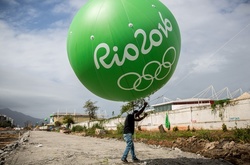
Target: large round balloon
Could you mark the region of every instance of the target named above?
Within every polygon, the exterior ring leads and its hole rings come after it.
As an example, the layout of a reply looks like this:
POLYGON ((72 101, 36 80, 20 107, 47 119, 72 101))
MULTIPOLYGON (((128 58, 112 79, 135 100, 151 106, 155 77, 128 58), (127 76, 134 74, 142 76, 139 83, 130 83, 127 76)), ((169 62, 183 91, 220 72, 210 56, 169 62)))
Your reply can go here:
POLYGON ((174 72, 179 58, 181 43, 179 27, 172 13, 158 0, 89 0, 78 12, 74 18, 69 29, 67 43, 68 58, 75 73, 84 86, 95 94, 106 99, 118 101, 130 101, 146 97, 158 90, 170 79, 174 72))

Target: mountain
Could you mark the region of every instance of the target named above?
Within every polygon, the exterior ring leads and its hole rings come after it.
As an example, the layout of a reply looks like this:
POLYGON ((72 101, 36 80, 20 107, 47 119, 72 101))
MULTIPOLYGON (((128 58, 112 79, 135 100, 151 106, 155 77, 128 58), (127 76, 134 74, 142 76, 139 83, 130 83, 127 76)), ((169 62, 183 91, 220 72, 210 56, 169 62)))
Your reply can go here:
POLYGON ((34 125, 38 122, 42 120, 42 119, 32 117, 16 111, 11 110, 7 108, 3 108, 5 109, 0 109, 0 114, 5 115, 13 119, 14 119, 14 124, 20 126, 20 127, 24 127, 25 123, 30 122, 28 123, 32 123, 34 125))

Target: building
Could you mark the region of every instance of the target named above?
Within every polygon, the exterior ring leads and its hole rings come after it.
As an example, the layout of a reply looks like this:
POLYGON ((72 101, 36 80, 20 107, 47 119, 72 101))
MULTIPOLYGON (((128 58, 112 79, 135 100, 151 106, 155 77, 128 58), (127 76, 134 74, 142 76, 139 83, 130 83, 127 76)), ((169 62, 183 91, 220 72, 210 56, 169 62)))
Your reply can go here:
POLYGON ((180 99, 173 101, 166 102, 158 104, 152 105, 153 109, 154 107, 155 112, 159 112, 166 111, 175 110, 190 107, 201 106, 205 106, 210 105, 214 103, 214 100, 202 98, 191 98, 189 99, 184 99, 182 100, 180 99))
POLYGON ((85 114, 75 113, 59 112, 61 113, 57 112, 59 113, 55 113, 51 115, 50 116, 50 124, 54 124, 57 120, 58 121, 62 123, 63 123, 63 118, 66 116, 72 116, 73 119, 75 123, 79 123, 81 122, 88 121, 89 119, 89 115, 85 114))
POLYGON ((13 119, 5 115, 0 114, 0 122, 10 122, 12 127, 12 124, 13 126, 14 120, 13 119))

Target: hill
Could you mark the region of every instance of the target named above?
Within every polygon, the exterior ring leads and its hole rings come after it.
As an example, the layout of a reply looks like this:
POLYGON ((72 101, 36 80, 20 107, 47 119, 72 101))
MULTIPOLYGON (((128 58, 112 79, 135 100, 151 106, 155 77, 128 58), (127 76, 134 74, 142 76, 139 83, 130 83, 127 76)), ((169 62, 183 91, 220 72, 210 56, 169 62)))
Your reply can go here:
POLYGON ((3 108, 5 109, 0 109, 0 114, 6 115, 7 116, 13 119, 14 119, 14 124, 16 125, 20 125, 18 126, 23 127, 25 124, 26 123, 28 122, 33 124, 34 125, 38 122, 42 120, 42 119, 32 117, 16 111, 11 110, 7 108, 3 108))

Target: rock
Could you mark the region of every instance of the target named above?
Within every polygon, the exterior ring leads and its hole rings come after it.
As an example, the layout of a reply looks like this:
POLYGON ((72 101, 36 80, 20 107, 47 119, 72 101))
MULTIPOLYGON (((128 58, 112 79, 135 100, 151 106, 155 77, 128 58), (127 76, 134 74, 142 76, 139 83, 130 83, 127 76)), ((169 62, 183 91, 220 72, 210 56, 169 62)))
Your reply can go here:
POLYGON ((219 142, 209 142, 211 143, 206 143, 205 147, 203 148, 206 150, 210 150, 215 148, 217 144, 218 146, 219 142))
POLYGON ((35 147, 42 147, 44 145, 41 144, 39 144, 35 147))
POLYGON ((187 139, 183 138, 178 138, 173 142, 171 146, 173 150, 177 150, 179 149, 182 151, 193 152, 199 155, 214 159, 222 159, 230 162, 236 165, 240 165, 243 164, 245 165, 250 164, 250 144, 247 143, 243 144, 237 143, 233 141, 228 141, 224 139, 222 139, 219 141, 209 142, 208 140, 200 139, 199 139, 195 137, 191 137, 187 139))
POLYGON ((8 152, 7 151, 3 152, 0 156, 2 160, 3 159, 8 155, 8 152))
POLYGON ((159 126, 158 127, 158 128, 160 132, 161 133, 165 133, 166 132, 162 124, 159 126))
POLYGON ((250 165, 250 144, 235 144, 229 152, 226 158, 225 159, 231 162, 234 162, 236 164, 246 164, 248 162, 250 165))
POLYGON ((67 134, 71 133, 71 131, 69 130, 64 129, 66 130, 60 130, 60 133, 64 133, 67 134))
POLYGON ((181 149, 180 149, 176 147, 174 149, 175 151, 182 152, 181 149))
POLYGON ((222 149, 226 150, 230 150, 234 147, 235 143, 236 142, 233 141, 225 143, 222 147, 222 149))
POLYGON ((87 135, 86 132, 82 132, 81 134, 80 132, 80 136, 86 136, 87 135))
POLYGON ((28 141, 28 139, 30 132, 28 131, 29 132, 25 132, 20 139, 20 140, 7 145, 3 148, 2 149, 1 151, 0 149, 0 156, 1 162, 0 160, 0 165, 6 163, 4 162, 6 157, 15 149, 20 145, 18 144, 21 144, 28 141))
POLYGON ((96 128, 95 133, 97 135, 101 135, 105 134, 105 130, 96 128))

